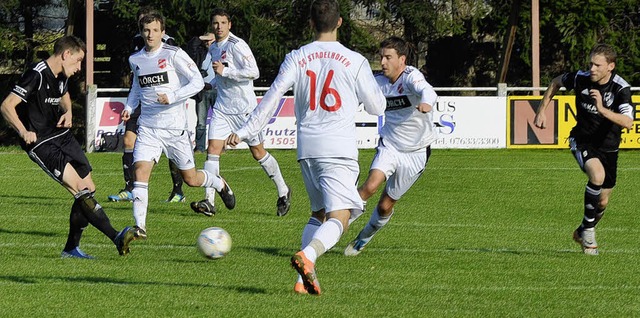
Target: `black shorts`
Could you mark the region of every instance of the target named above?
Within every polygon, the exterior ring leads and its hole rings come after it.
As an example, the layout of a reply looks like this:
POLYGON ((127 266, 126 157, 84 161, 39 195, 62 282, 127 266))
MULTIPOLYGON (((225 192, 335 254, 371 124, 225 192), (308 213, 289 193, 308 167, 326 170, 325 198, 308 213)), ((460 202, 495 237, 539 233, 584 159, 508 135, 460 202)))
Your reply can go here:
POLYGON ((125 127, 125 131, 130 131, 136 134, 137 134, 138 128, 138 119, 141 113, 141 106, 139 105, 130 116, 130 118, 126 123, 125 127))
POLYGON ((577 143, 570 137, 570 147, 574 157, 584 173, 585 169, 584 165, 587 160, 595 158, 599 159, 603 166, 605 171, 605 179, 602 188, 611 189, 616 185, 617 175, 617 171, 618 151, 603 151, 588 145, 580 144, 577 143))
POLYGON ((81 146, 74 137, 69 129, 63 132, 48 138, 38 144, 28 151, 29 158, 40 166, 45 172, 55 180, 62 184, 63 173, 66 165, 71 164, 81 178, 85 178, 93 170, 81 146))

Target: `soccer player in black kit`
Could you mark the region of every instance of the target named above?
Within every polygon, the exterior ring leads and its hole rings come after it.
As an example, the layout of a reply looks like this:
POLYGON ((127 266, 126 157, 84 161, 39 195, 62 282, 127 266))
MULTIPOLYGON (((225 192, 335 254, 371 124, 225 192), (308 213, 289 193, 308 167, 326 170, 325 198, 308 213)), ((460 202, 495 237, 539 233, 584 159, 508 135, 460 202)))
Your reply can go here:
POLYGON ((119 233, 110 224, 109 219, 100 205, 94 198, 95 187, 91 175, 92 168, 79 144, 70 131, 72 124, 72 104, 67 88, 68 78, 80 70, 86 51, 86 46, 82 40, 74 36, 66 36, 57 40, 54 45, 54 55, 36 64, 24 73, 9 95, 4 100, 1 105, 2 115, 12 128, 16 130, 21 139, 20 144, 33 161, 74 196, 74 202, 71 208, 69 232, 66 244, 61 254, 63 258, 82 258, 89 259, 94 258, 80 250, 79 245, 83 230, 90 224, 94 226, 107 236, 115 245, 120 255, 128 254, 129 249, 124 239, 133 235, 128 226, 119 233))
POLYGON ((599 255, 595 235, 595 227, 602 217, 607 206, 612 190, 616 183, 618 151, 621 138, 622 128, 631 129, 634 116, 631 101, 630 85, 614 71, 617 56, 613 48, 605 44, 597 44, 590 52, 590 70, 566 73, 553 79, 544 95, 533 123, 541 129, 546 128, 545 110, 555 93, 562 87, 574 91, 576 96, 577 122, 570 133, 569 140, 570 148, 581 169, 586 173, 588 180, 584 195, 584 218, 573 234, 573 239, 581 246, 584 253, 590 255, 599 255))

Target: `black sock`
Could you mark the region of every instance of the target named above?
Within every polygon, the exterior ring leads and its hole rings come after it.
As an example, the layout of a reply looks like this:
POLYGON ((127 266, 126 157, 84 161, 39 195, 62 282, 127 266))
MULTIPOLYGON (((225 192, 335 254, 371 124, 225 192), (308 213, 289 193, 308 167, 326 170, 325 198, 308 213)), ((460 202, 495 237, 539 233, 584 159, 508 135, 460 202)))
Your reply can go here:
POLYGON ((133 156, 133 151, 132 149, 129 153, 126 149, 122 156, 123 172, 125 183, 125 190, 129 191, 130 193, 133 189, 133 175, 134 171, 133 156))
POLYGON ((80 241, 83 231, 89 224, 88 220, 84 217, 80 209, 80 206, 77 199, 72 206, 70 215, 69 226, 69 232, 67 241, 63 251, 68 252, 79 246, 80 241))
POLYGON ((113 241, 117 235, 117 231, 112 226, 108 217, 102 208, 94 198, 92 193, 87 190, 83 190, 77 194, 74 204, 78 204, 79 209, 84 217, 88 220, 88 222, 103 233, 113 241))
POLYGON ((584 199, 584 216, 581 227, 584 229, 587 228, 593 228, 597 222, 596 221, 596 217, 601 191, 601 185, 595 185, 590 182, 589 181, 585 188, 584 199))
POLYGON ((181 173, 179 169, 173 160, 169 160, 169 164, 171 175, 171 176, 173 183, 173 187, 172 191, 173 193, 183 195, 182 187, 183 183, 183 179, 181 175, 181 173))

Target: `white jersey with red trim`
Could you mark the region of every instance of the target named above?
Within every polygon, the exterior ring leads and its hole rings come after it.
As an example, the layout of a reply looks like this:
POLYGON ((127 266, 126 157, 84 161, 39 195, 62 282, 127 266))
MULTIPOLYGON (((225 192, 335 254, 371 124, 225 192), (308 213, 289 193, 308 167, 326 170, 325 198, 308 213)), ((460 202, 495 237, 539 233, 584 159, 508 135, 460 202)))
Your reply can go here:
POLYGON ((368 62, 361 54, 348 49, 338 42, 315 41, 289 53, 280 67, 279 74, 248 121, 236 134, 242 138, 255 135, 261 131, 274 112, 280 99, 289 88, 293 87, 298 142, 297 147, 298 159, 335 157, 357 159, 358 155, 356 136, 355 117, 359 104, 363 103, 365 111, 373 115, 381 115, 385 108, 385 99, 376 82, 368 62))
POLYGON ((176 130, 183 130, 187 128, 187 119, 185 103, 187 99, 201 91, 205 85, 199 70, 199 66, 179 47, 164 44, 154 52, 148 52, 144 49, 132 54, 129 58, 130 66, 134 76, 132 86, 128 96, 125 109, 132 113, 139 104, 141 108, 141 114, 138 120, 138 125, 153 128, 158 128, 176 130), (158 93, 163 93, 167 95, 169 103, 168 105, 158 103, 158 93))
POLYGON ((437 95, 433 88, 426 80, 423 74, 413 66, 407 66, 395 82, 391 83, 387 77, 381 74, 376 75, 376 79, 387 101, 384 122, 380 135, 385 145, 390 146, 399 151, 408 152, 419 150, 431 144, 438 138, 433 121, 433 110, 423 114, 416 108, 421 102, 431 105, 435 110, 437 95))
POLYGON ((217 88, 217 95, 215 103, 213 107, 226 114, 247 114, 254 110, 257 104, 257 100, 254 90, 253 81, 259 77, 259 71, 253 54, 248 45, 245 41, 231 33, 227 38, 219 42, 214 42, 209 48, 212 63, 218 61, 225 66, 221 75, 217 74, 211 84, 217 88))

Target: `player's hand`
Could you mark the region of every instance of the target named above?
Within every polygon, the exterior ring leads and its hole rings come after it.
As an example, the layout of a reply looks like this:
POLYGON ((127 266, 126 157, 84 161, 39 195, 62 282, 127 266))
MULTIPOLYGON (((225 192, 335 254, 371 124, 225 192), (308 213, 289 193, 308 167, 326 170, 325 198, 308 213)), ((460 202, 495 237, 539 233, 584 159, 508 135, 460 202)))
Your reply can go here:
POLYGON ((20 137, 24 140, 26 144, 30 144, 36 142, 37 138, 35 132, 27 131, 23 131, 25 132, 20 133, 20 137))
POLYGON ((214 63, 213 61, 212 67, 216 74, 221 75, 222 75, 223 71, 225 67, 220 61, 215 61, 214 63))
POLYGON ((432 106, 426 103, 420 103, 416 108, 422 113, 427 113, 431 111, 432 110, 432 106))
POLYGON ((590 89, 589 92, 590 95, 593 99, 598 112, 601 113, 604 107, 603 102, 602 96, 599 90, 595 89, 590 89))
POLYGON ((121 114, 121 120, 122 118, 123 122, 127 122, 130 118, 130 114, 129 111, 125 110, 123 110, 121 114))
POLYGON ((237 134, 233 133, 226 139, 226 145, 233 147, 237 146, 241 141, 240 137, 237 134))
POLYGON ((68 111, 62 115, 57 123, 56 127, 61 128, 71 128, 72 126, 72 114, 68 111))
POLYGON ((546 128, 546 115, 543 113, 537 113, 534 119, 534 125, 539 128, 544 129, 546 128))
POLYGON ((157 95, 158 97, 157 102, 161 104, 168 105, 169 103, 169 99, 165 93, 158 93, 157 95))

